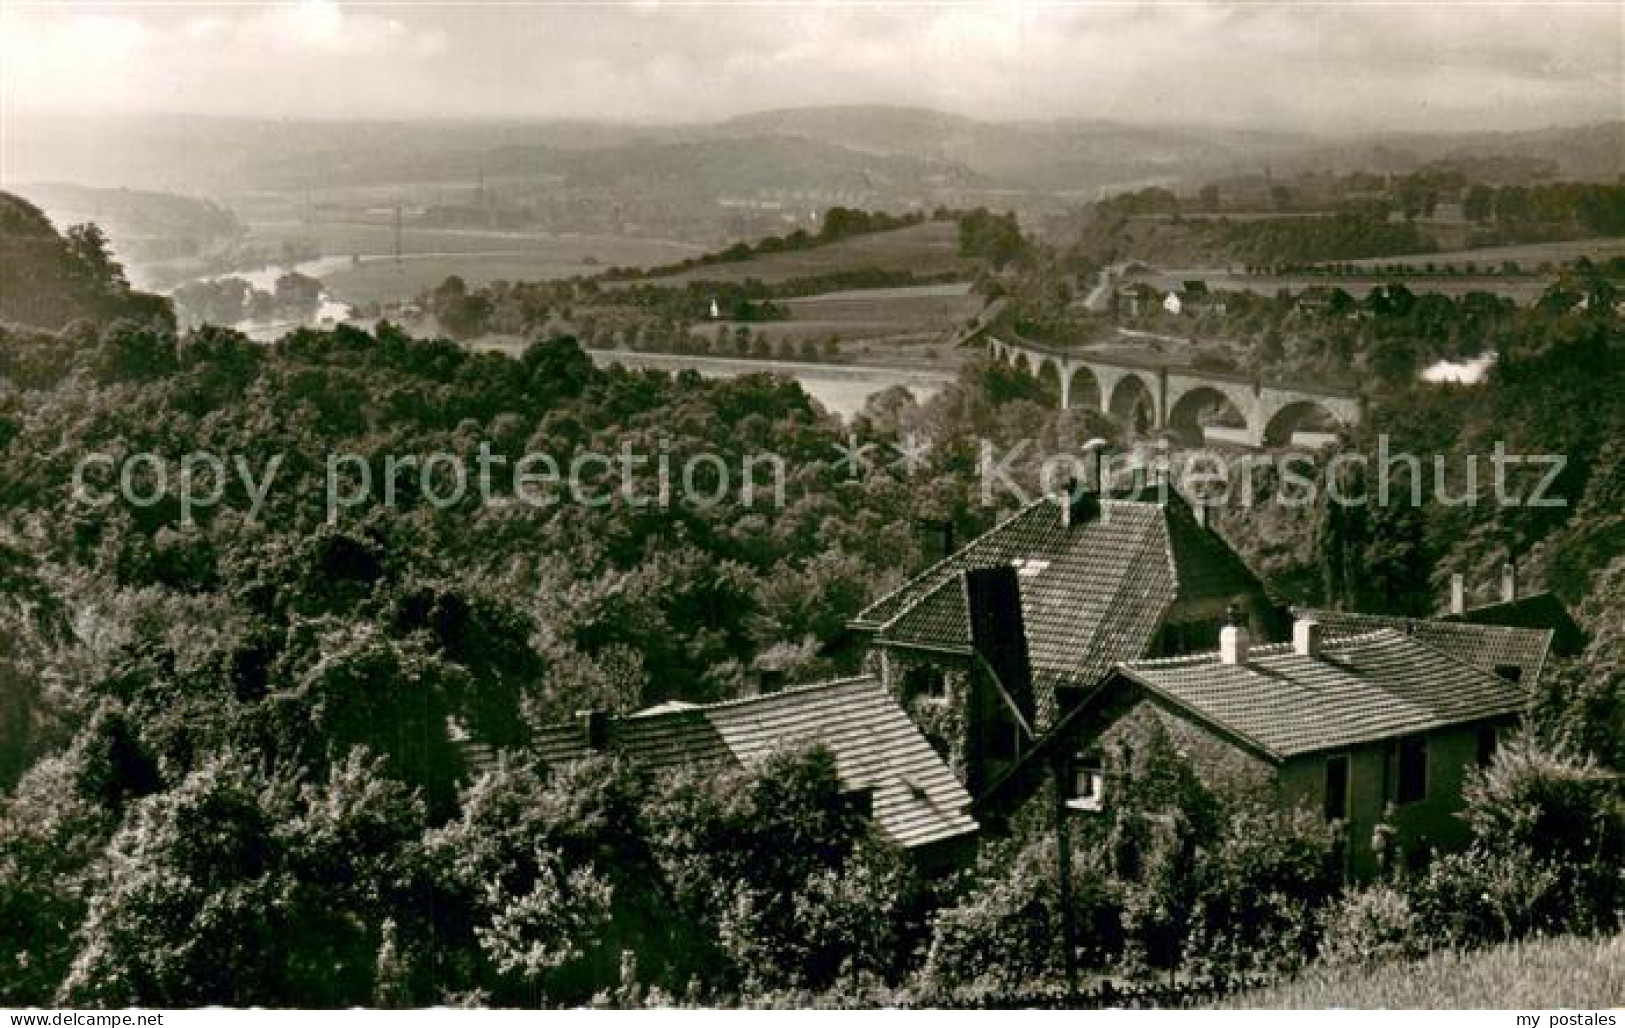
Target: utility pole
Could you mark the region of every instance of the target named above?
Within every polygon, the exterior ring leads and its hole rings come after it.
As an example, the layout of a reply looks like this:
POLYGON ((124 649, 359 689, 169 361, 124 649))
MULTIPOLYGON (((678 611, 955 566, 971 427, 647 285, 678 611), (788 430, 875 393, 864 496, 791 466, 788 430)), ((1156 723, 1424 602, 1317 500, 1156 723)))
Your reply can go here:
POLYGON ((1067 803, 1067 775, 1069 762, 1064 747, 1058 747, 1052 761, 1054 802, 1053 806, 1057 868, 1057 899, 1060 917, 1064 967, 1067 983, 1069 1000, 1075 1000, 1079 990, 1077 954, 1077 935, 1073 906, 1071 874, 1072 865, 1067 803))

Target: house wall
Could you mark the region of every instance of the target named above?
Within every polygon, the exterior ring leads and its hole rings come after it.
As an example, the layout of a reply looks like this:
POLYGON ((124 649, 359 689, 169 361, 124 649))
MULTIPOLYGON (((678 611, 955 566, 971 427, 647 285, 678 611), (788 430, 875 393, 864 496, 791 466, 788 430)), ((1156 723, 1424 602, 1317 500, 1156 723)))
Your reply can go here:
POLYGON ((1148 752, 1152 733, 1159 729, 1166 733, 1176 752, 1188 760, 1199 779, 1208 790, 1221 797, 1272 799, 1275 794, 1275 770, 1272 765, 1234 746, 1150 700, 1142 700, 1102 733, 1096 746, 1104 758, 1107 776, 1135 775, 1143 771, 1140 758, 1148 752))
POLYGON ((1395 804, 1388 822, 1394 829, 1389 849, 1391 866, 1417 866, 1432 850, 1449 851, 1467 844, 1470 832, 1458 815, 1463 808, 1462 789, 1468 769, 1478 763, 1481 727, 1504 732, 1507 725, 1483 721, 1426 734, 1427 786, 1424 798, 1404 804, 1397 803, 1399 769, 1397 739, 1297 758, 1277 766, 1182 716, 1180 712, 1148 699, 1140 702, 1085 747, 1100 753, 1110 782, 1117 776, 1137 773, 1137 756, 1146 753, 1148 736, 1159 725, 1207 788, 1223 798, 1265 800, 1287 808, 1304 807, 1318 814, 1324 810, 1327 758, 1345 755, 1349 761, 1349 816, 1346 822, 1346 872, 1355 879, 1373 878, 1380 868, 1372 837, 1390 802, 1395 804))
POLYGON ((1427 733, 1426 795, 1418 801, 1397 804, 1398 768, 1397 740, 1297 758, 1286 763, 1279 771, 1280 793, 1284 804, 1306 804, 1317 810, 1324 809, 1326 761, 1337 754, 1349 757, 1349 817, 1347 821, 1347 868, 1353 878, 1370 878, 1379 872, 1379 860, 1373 842, 1375 830, 1390 802, 1395 803, 1389 822, 1393 827, 1391 867, 1415 866, 1434 849, 1446 851, 1463 847, 1470 837, 1465 823, 1456 815, 1463 809, 1462 788, 1468 768, 1477 764, 1480 727, 1494 728, 1493 723, 1475 723, 1427 733))
POLYGON ((984 669, 970 658, 952 654, 881 645, 874 650, 873 669, 968 791, 976 797, 1017 763, 1019 757, 1031 744, 984 669), (926 682, 934 680, 934 693, 925 691, 926 682))

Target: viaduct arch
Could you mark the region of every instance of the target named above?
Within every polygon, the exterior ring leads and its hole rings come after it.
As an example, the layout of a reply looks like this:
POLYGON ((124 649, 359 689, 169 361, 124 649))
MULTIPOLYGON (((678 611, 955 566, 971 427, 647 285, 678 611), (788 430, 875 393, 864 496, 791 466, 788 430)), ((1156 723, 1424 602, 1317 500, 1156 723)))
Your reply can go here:
POLYGON ((1067 351, 1026 340, 1003 339, 989 333, 988 344, 992 358, 1042 379, 1058 394, 1061 407, 1099 410, 1127 424, 1172 431, 1199 440, 1204 429, 1218 423, 1228 437, 1251 446, 1285 446, 1299 429, 1357 425, 1363 418, 1363 405, 1356 393, 1253 379, 1247 376, 1119 357, 1067 351))

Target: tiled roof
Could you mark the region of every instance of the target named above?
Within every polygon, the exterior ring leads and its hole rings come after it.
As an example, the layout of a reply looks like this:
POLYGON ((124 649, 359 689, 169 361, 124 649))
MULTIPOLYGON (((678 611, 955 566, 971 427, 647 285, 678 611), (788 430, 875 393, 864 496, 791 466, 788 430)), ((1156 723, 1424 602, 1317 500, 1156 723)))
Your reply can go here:
MULTIPOLYGON (((656 772, 695 763, 721 763, 747 767, 784 746, 820 743, 833 752, 844 789, 873 789, 873 813, 880 831, 902 847, 912 848, 974 832, 978 826, 967 812, 971 799, 891 694, 874 677, 859 677, 717 704, 655 708, 608 722, 609 748, 656 772)), ((541 731, 537 743, 543 763, 559 764, 589 755, 580 726, 565 725, 541 731)))
POLYGON ((965 653, 970 651, 969 617, 960 580, 965 569, 1015 564, 1022 597, 1022 614, 1042 717, 1053 705, 1054 686, 1088 687, 1100 681, 1115 663, 1144 655, 1169 607, 1176 601, 1265 593, 1263 585, 1219 536, 1197 524, 1184 502, 1108 497, 1102 498, 1096 511, 1066 521, 1060 501, 1043 497, 859 613, 852 627, 874 632, 877 643, 965 653))
POLYGON ((1451 615, 1449 619, 1479 624, 1554 630, 1552 644, 1554 652, 1563 657, 1574 656, 1584 649, 1588 641, 1585 631, 1574 619, 1562 602, 1551 592, 1543 592, 1470 609, 1461 615, 1451 615))
POLYGON ((1474 624, 1466 622, 1295 608, 1293 614, 1320 622, 1333 637, 1362 634, 1384 628, 1394 629, 1466 663, 1498 674, 1500 668, 1513 667, 1520 669, 1519 681, 1528 687, 1539 680, 1553 637, 1552 630, 1474 624))
POLYGON ((1505 679, 1464 663, 1390 628, 1326 641, 1318 660, 1298 655, 1290 644, 1254 647, 1246 664, 1225 665, 1216 653, 1122 664, 1122 674, 1156 696, 1274 760, 1371 742, 1443 727, 1521 713, 1527 702, 1524 690, 1505 679))

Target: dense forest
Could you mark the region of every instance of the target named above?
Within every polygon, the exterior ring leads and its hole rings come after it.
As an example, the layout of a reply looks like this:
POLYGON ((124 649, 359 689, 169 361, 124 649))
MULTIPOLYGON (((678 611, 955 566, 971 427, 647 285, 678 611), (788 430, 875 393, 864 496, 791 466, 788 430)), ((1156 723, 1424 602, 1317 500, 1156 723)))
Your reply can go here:
MULTIPOLYGON (((546 770, 526 748, 532 731, 578 712, 750 695, 765 673, 808 682, 860 666, 847 618, 935 555, 920 519, 948 519, 967 538, 1017 502, 981 503, 980 444, 1036 443, 1011 474, 1035 489, 1042 457, 1102 435, 1119 447, 1144 442, 1091 411, 1057 412, 1035 380, 978 359, 925 405, 900 390, 876 396, 849 426, 825 413, 793 382, 761 375, 725 380, 595 367, 572 337, 539 339, 515 357, 411 338, 396 328, 300 330, 266 346, 227 330, 108 315, 57 329, 0 328, 0 1003, 348 1005, 352 1004, 975 1003, 1062 989, 1054 848, 1040 820, 1020 821, 959 876, 922 880, 844 800, 828 753, 812 747, 736 773, 653 781, 613 760, 546 770), (625 449, 682 463, 702 453, 735 470, 762 453, 782 459, 784 492, 678 488, 663 502, 658 465, 586 464, 595 503, 491 502, 469 483, 491 466, 490 494, 517 498, 519 457, 546 453, 562 466, 625 449), (931 444, 920 462, 900 459, 911 438, 931 444)), ((1613 306, 1573 302, 1506 315, 1491 376, 1478 388, 1377 382, 1369 431, 1453 461, 1503 439, 1514 452, 1569 454, 1560 510, 1449 506, 1225 513, 1226 532, 1262 569, 1307 599, 1389 611, 1425 610, 1450 569, 1483 584, 1510 547, 1574 607, 1594 636, 1585 657, 1544 677, 1527 737, 1477 778, 1468 802, 1476 843, 1415 878, 1343 892, 1332 868, 1336 840, 1321 818, 1282 813, 1207 783, 1153 730, 1132 792, 1076 839, 1070 915, 1088 926, 1087 968, 1123 978, 1292 972, 1311 959, 1361 962, 1543 933, 1613 931, 1622 908, 1625 825, 1602 772, 1623 770, 1625 530, 1625 338, 1613 306), (1148 815, 1172 804, 1187 815, 1164 830, 1148 815)), ((990 218, 977 236, 1002 251, 1013 223, 990 218)), ((89 295, 117 293, 110 268, 89 295)))

